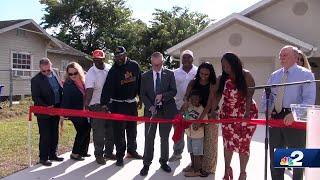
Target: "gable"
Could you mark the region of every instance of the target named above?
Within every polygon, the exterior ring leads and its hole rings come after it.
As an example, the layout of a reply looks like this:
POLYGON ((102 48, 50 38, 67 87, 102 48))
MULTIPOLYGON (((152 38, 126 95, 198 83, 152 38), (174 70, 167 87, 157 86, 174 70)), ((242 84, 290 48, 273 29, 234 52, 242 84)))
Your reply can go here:
POLYGON ((183 49, 189 49, 194 51, 195 56, 200 55, 203 57, 221 57, 225 52, 230 51, 237 53, 239 56, 252 57, 264 57, 277 56, 281 47, 288 43, 254 28, 242 23, 238 21, 236 21, 228 26, 210 34, 210 35, 187 46, 183 49))
MULTIPOLYGON (((320 15, 320 0, 310 0, 306 1, 298 0, 281 0, 274 3, 272 3, 268 6, 252 13, 248 13, 247 17, 287 34, 290 35, 315 46, 319 49, 320 47, 320 38, 319 34, 320 30, 320 24, 314 22, 317 22, 320 15)), ((318 50, 317 53, 319 57, 319 50, 318 50)))

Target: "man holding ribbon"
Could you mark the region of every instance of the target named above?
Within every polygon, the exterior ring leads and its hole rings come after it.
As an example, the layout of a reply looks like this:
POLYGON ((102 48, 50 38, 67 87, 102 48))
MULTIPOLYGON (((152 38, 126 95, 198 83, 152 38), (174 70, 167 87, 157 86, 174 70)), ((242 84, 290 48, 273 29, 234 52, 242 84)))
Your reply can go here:
MULTIPOLYGON (((274 160, 274 152, 275 148, 305 148, 306 138, 306 134, 305 130, 294 129, 290 127, 294 120, 290 107, 291 104, 309 104, 311 105, 315 103, 316 93, 316 88, 315 83, 309 83, 307 84, 303 84, 287 86, 281 86, 277 88, 273 88, 272 91, 273 98, 271 117, 273 119, 281 119, 288 128, 282 128, 270 127, 270 132, 269 136, 270 140, 269 144, 270 146, 270 167, 272 178, 274 180, 284 180, 284 168, 273 168, 274 160)), ((314 80, 314 74, 309 70, 296 64, 298 58, 297 54, 298 48, 291 46, 284 46, 279 53, 280 64, 283 67, 272 73, 268 81, 268 85, 273 84, 287 83, 299 81, 314 80)), ((293 171, 293 180, 303 180, 303 168, 295 168, 293 171)))
MULTIPOLYGON (((141 71, 139 66, 137 62, 127 57, 126 49, 122 46, 118 46, 115 50, 114 54, 115 56, 115 63, 111 68, 108 74, 102 91, 101 98, 101 105, 106 107, 111 113, 123 114, 127 115, 136 116, 138 115, 137 107, 141 108, 141 101, 137 102, 136 96, 139 95, 141 79, 141 71)), ((125 154, 125 150, 127 149, 128 157, 139 159, 143 157, 136 152, 137 146, 136 138, 137 134, 137 122, 128 121, 122 120, 124 121, 114 121, 113 124, 114 138, 114 142, 116 146, 116 160, 117 158, 116 166, 123 166, 123 159, 125 154), (126 149, 125 131, 127 135, 127 147, 126 149)))
MULTIPOLYGON (((142 100, 144 104, 144 116, 148 117, 152 117, 168 119, 173 119, 177 113, 177 109, 174 97, 177 94, 175 78, 173 72, 167 69, 163 68, 163 63, 164 59, 162 54, 159 52, 154 52, 151 57, 152 70, 150 70, 142 75, 141 93, 140 93, 142 100)), ((143 161, 144 166, 140 172, 140 176, 145 176, 148 174, 149 168, 152 162, 154 150, 154 142, 157 125, 152 123, 145 123, 145 143, 143 161)), ((161 165, 161 169, 169 173, 171 172, 171 168, 167 164, 169 157, 169 135, 172 125, 171 123, 159 123, 159 130, 161 142, 161 156, 159 160, 161 165)))

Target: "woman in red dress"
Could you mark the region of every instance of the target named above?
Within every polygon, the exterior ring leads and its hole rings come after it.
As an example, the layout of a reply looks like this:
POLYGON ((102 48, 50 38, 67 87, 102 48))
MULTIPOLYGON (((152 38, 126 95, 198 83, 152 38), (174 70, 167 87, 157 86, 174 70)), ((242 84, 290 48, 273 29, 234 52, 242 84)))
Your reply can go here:
MULTIPOLYGON (((254 89, 248 89, 248 87, 254 87, 255 83, 253 78, 249 71, 244 69, 238 56, 233 53, 225 53, 221 61, 223 74, 218 78, 217 91, 217 101, 213 104, 213 108, 215 108, 222 97, 223 102, 219 112, 219 119, 240 119, 247 118, 245 119, 257 118, 258 112, 256 105, 252 97, 254 93, 254 89)), ((233 179, 232 169, 230 166, 233 152, 239 152, 240 168, 241 172, 238 180, 242 180, 246 179, 246 167, 249 159, 251 138, 257 126, 246 123, 237 123, 222 124, 222 132, 224 147, 225 174, 223 179, 228 180, 233 179)))

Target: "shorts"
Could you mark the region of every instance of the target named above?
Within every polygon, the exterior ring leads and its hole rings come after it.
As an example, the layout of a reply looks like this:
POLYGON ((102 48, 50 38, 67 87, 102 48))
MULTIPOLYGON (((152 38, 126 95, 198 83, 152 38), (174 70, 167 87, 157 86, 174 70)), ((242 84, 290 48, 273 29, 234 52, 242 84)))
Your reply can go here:
POLYGON ((204 138, 196 138, 198 139, 187 137, 187 146, 188 152, 193 154, 194 155, 203 155, 203 142, 204 138))

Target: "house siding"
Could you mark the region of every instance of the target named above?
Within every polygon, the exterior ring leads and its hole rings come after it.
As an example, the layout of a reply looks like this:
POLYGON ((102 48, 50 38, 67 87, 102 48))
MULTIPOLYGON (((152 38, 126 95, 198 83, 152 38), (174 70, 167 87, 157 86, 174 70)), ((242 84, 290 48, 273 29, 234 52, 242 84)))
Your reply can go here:
MULTIPOLYGON (((8 70, 11 68, 11 51, 22 52, 27 52, 31 54, 31 59, 32 69, 38 69, 39 62, 38 60, 45 56, 45 52, 47 40, 43 38, 37 34, 25 31, 19 30, 23 35, 17 35, 18 29, 16 29, 0 34, 0 70, 8 70)), ((18 77, 14 77, 13 84, 13 94, 16 95, 30 94, 30 78, 24 79, 18 77)), ((0 84, 3 84, 5 87, 1 94, 1 95, 5 96, 9 96, 9 91, 10 83, 9 85, 10 74, 8 71, 6 72, 0 71, 0 84)))
POLYGON ((296 2, 302 2, 295 0, 282 0, 277 3, 275 3, 269 7, 265 8, 250 15, 248 17, 254 20, 287 34, 297 38, 298 39, 313 45, 318 48, 317 52, 314 54, 316 57, 320 57, 320 38, 319 34, 320 30, 320 23, 317 23, 320 16, 320 0, 314 0, 302 1, 308 4, 308 9, 304 15, 297 15, 293 12, 293 8, 296 2))

